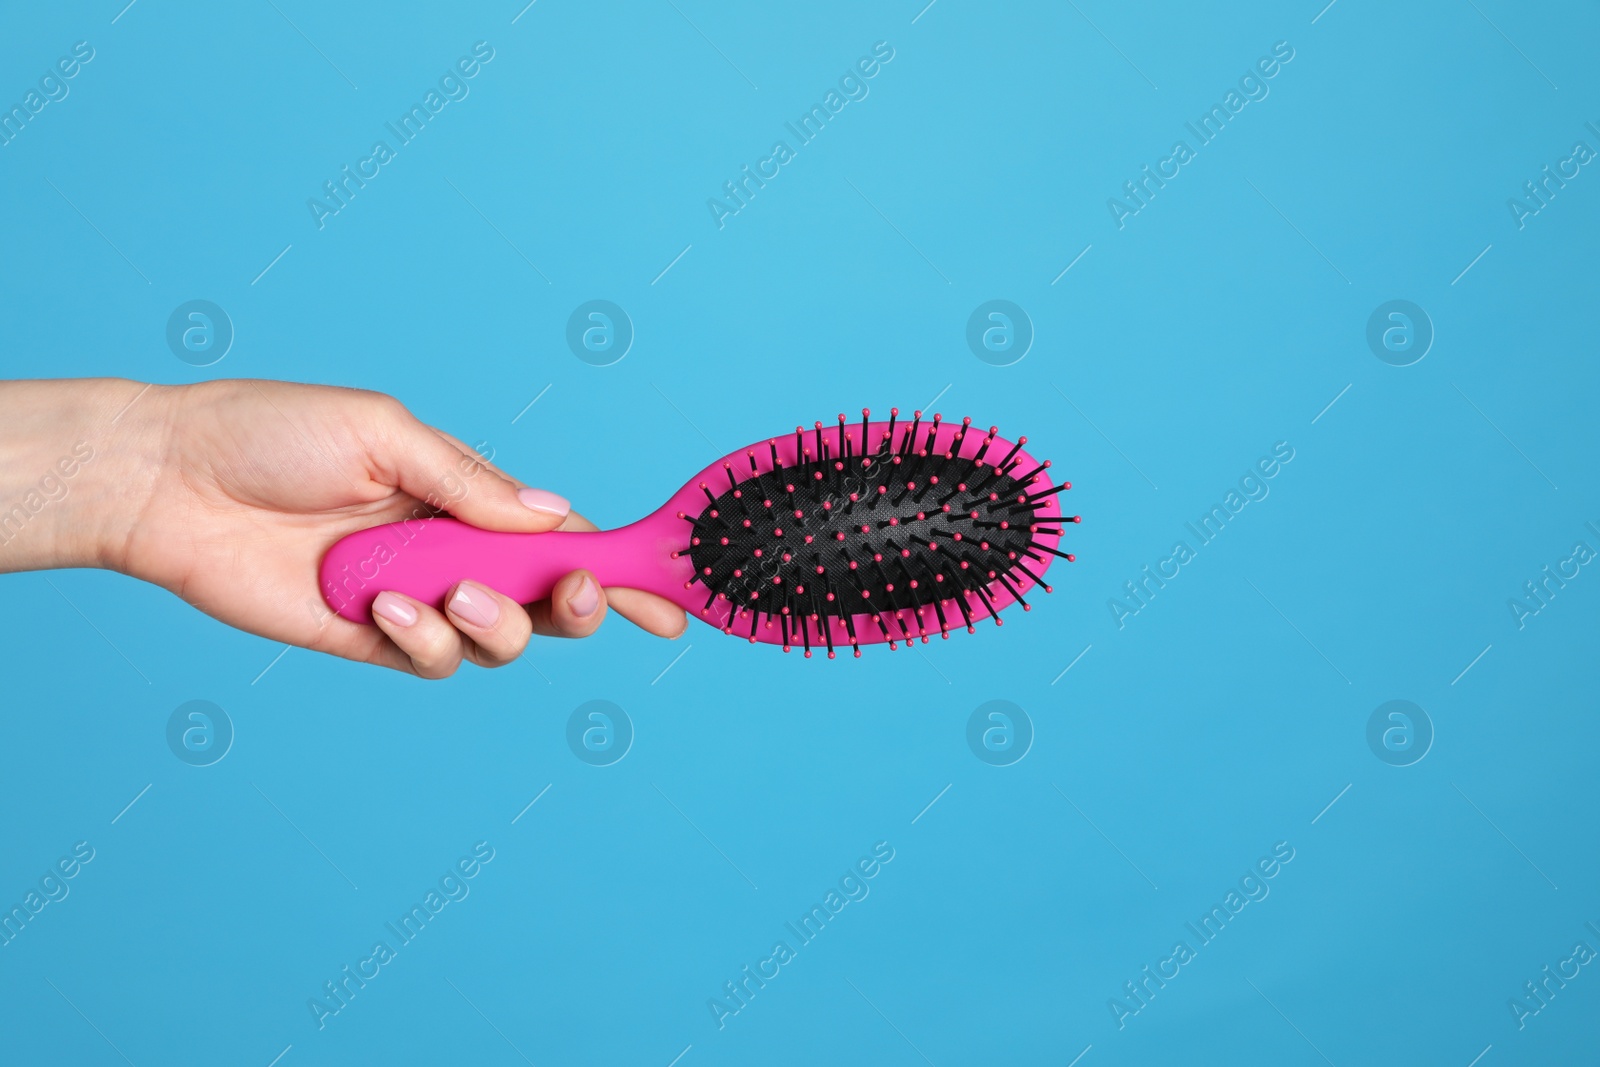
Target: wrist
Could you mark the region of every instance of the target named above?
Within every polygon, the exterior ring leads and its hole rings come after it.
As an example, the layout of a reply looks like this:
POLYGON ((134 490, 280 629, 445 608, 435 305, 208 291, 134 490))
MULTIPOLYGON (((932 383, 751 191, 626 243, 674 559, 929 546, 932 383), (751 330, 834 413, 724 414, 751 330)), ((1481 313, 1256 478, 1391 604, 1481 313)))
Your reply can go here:
POLYGON ((165 412, 177 390, 120 379, 86 379, 0 383, 0 570, 12 571, 67 567, 123 568, 129 537, 150 498, 161 469, 169 432, 165 412))

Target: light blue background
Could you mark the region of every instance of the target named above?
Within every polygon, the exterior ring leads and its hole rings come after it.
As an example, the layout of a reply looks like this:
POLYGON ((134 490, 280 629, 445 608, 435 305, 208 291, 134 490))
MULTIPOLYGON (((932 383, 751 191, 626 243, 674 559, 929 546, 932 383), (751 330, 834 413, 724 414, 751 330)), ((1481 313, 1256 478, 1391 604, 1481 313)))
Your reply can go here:
POLYGON ((0 100, 10 106, 79 39, 97 56, 1 154, 3 368, 10 377, 117 375, 168 384, 242 375, 382 389, 607 526, 632 521, 720 453, 834 412, 927 405, 1030 436, 1085 517, 1032 614, 907 652, 809 662, 700 628, 668 645, 614 620, 589 642, 536 641, 524 663, 429 684, 234 633, 159 590, 95 571, 7 577, 0 902, 13 904, 79 839, 97 856, 0 956, 0 1060, 7 1063, 482 1064, 1002 1063, 1539 1064, 1594 1062, 1600 1037, 1600 974, 1589 966, 1520 1031, 1506 1002, 1600 924, 1594 655, 1600 576, 1587 567, 1520 631, 1506 602, 1600 523, 1593 329, 1600 176, 1589 166, 1519 231, 1505 202, 1600 122, 1593 9, 1570 2, 1529 10, 1501 0, 1195 5, 894 3, 724 6, 691 0, 410 5, 97 1, 9 10, 0 37, 0 100), (470 889, 319 1032, 306 1004, 480 839, 497 851, 470 889), (720 231, 705 203, 880 40, 896 53, 856 101, 720 231), (305 204, 480 39, 496 58, 320 232, 305 204), (896 858, 721 1031, 706 1004, 880 840, 896 858), (1105 205, 1280 40, 1295 59, 1122 230, 1105 205), (1120 630, 1107 605, 1280 440, 1296 451, 1269 488, 1120 630), (1107 1004, 1280 840, 1296 858, 1122 1030, 1107 1004), (566 349, 567 315, 596 297, 626 307, 638 333, 627 359, 596 369, 566 349), (196 370, 166 348, 167 315, 195 297, 224 306, 238 334, 225 360, 196 370), (167 716, 191 698, 225 707, 238 734, 225 760, 194 769, 166 748, 167 716), (968 313, 994 297, 1026 308, 1037 338, 1020 364, 990 367, 965 346, 968 313), (591 698, 623 706, 638 734, 622 762, 595 769, 566 747, 567 715, 591 698), (1396 297, 1426 308, 1437 336, 1420 364, 1386 366, 1365 345, 1367 316, 1396 297), (1366 745, 1367 716, 1390 698, 1426 708, 1438 737, 1420 764, 1387 766, 1366 745), (1026 758, 996 769, 966 747, 967 716, 992 698, 1020 704, 1037 732, 1026 758))

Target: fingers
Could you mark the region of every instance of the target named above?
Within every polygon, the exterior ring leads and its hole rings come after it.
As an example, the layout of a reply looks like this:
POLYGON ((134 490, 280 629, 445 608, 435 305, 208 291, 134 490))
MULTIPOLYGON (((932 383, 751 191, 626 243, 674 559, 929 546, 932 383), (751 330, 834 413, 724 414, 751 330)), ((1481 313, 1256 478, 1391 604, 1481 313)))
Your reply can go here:
POLYGON ((588 637, 599 627, 607 611, 607 594, 600 587, 593 574, 585 569, 568 574, 558 581, 548 598, 528 606, 527 611, 534 633, 550 637, 588 637))
POLYGON ((392 407, 370 446, 375 478, 475 526, 486 529, 522 532, 542 532, 557 528, 570 514, 569 501, 554 492, 520 485, 459 443, 417 420, 411 413, 397 404, 392 407))
MULTIPOLYGON (((611 606, 646 631, 668 639, 682 636, 689 621, 680 608, 658 596, 629 588, 602 589, 592 573, 583 569, 562 577, 547 599, 526 607, 478 582, 462 581, 451 591, 443 611, 392 590, 381 593, 373 603, 373 621, 388 641, 362 641, 358 647, 324 649, 435 681, 453 675, 464 659, 483 667, 504 666, 521 656, 532 634, 575 639, 590 636, 599 628, 611 606)), ((363 627, 352 627, 358 631, 373 632, 363 627)))
POLYGON ((407 669, 425 679, 442 679, 454 673, 464 658, 490 668, 507 664, 521 655, 532 631, 528 613, 514 601, 477 583, 462 581, 450 595, 443 612, 397 592, 382 592, 373 603, 374 622, 391 640, 402 656, 384 655, 376 659, 384 665, 407 669))
POLYGON ((447 600, 446 609, 449 620, 466 639, 464 655, 479 666, 496 667, 507 664, 521 655, 531 634, 531 622, 527 613, 517 602, 476 582, 462 581, 447 600))
MULTIPOLYGON (((654 635, 670 639, 679 638, 688 628, 688 617, 679 606, 660 596, 639 590, 616 587, 610 587, 603 590, 606 602, 620 614, 634 624, 654 635)), ((599 528, 577 511, 571 511, 558 529, 565 531, 594 532, 599 528)))
MULTIPOLYGON (((673 602, 654 594, 629 588, 609 587, 602 590, 607 604, 625 618, 651 634, 670 639, 679 638, 688 628, 688 619, 683 610, 673 602)), ((576 510, 570 512, 558 529, 563 531, 596 532, 599 528, 576 510)))
POLYGON ((397 593, 385 591, 379 594, 373 605, 374 622, 389 637, 405 656, 410 670, 424 679, 442 679, 454 673, 464 656, 461 636, 442 613, 414 599, 397 593))
POLYGON ((687 615, 679 606, 657 595, 634 589, 612 587, 604 591, 609 604, 617 613, 651 634, 668 639, 675 639, 683 635, 689 625, 687 615))

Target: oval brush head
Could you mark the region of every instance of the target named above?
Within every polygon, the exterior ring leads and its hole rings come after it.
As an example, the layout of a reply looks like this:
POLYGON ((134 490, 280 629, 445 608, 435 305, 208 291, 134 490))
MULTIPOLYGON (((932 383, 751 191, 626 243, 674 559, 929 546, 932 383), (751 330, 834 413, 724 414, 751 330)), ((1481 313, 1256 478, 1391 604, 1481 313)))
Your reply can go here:
POLYGON ((722 629, 756 639, 776 621, 785 651, 801 644, 809 657, 813 642, 834 655, 834 644, 927 640, 931 630, 947 637, 953 625, 973 633, 975 621, 987 615, 1000 625, 998 607, 1013 599, 1029 610, 1023 593, 1038 584, 1053 555, 1074 559, 1057 548, 1063 517, 1053 498, 1071 483, 1038 488, 1050 462, 1031 464, 1019 458, 1026 436, 1006 448, 996 446, 998 430, 972 431, 970 418, 952 430, 937 416, 923 428, 920 411, 897 431, 898 408, 875 433, 866 409, 858 436, 840 414, 836 429, 816 422, 810 434, 798 426, 785 454, 800 459, 785 466, 776 440, 768 442, 765 466, 754 448, 744 453, 750 472, 741 482, 731 459, 722 463, 727 486, 715 495, 706 481, 698 484, 708 503, 698 515, 683 514, 694 530, 687 553, 695 576, 711 594, 702 612, 721 600, 729 603, 722 629))
POLYGON ((860 424, 814 425, 734 454, 702 471, 653 514, 625 528, 597 533, 518 534, 484 531, 444 517, 391 524, 348 536, 329 550, 321 569, 324 596, 337 613, 353 621, 370 622, 370 604, 380 590, 393 590, 439 605, 457 581, 471 577, 525 603, 544 598, 561 575, 585 566, 606 586, 644 589, 672 600, 709 624, 752 641, 835 652, 837 647, 920 641, 989 618, 1001 625, 999 612, 1037 586, 1055 557, 1075 558, 1058 547, 1066 524, 1080 519, 1063 514, 1058 497, 1071 483, 1051 484, 1048 461, 1037 462, 1024 451, 1025 436, 1011 442, 963 421, 900 421, 898 409, 876 424, 864 408, 860 424))

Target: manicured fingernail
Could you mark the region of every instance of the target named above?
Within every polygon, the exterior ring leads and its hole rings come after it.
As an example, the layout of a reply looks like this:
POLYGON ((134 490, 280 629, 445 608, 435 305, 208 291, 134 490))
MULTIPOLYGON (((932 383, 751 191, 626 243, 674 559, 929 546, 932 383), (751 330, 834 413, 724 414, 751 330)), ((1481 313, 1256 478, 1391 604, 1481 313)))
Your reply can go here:
POLYGON ((392 592, 382 592, 375 598, 372 608, 374 614, 398 626, 409 627, 417 621, 418 613, 412 606, 392 592))
POLYGON ((485 590, 463 581, 448 604, 449 611, 470 624, 485 629, 492 629, 500 617, 500 608, 494 598, 485 590))
POLYGON ((588 577, 584 577, 578 589, 568 600, 568 605, 576 616, 580 618, 585 618, 593 614, 599 606, 599 592, 594 582, 588 577))
POLYGON ((542 489, 527 487, 518 490, 518 498, 526 507, 542 513, 565 516, 570 512, 570 502, 557 494, 542 489))

